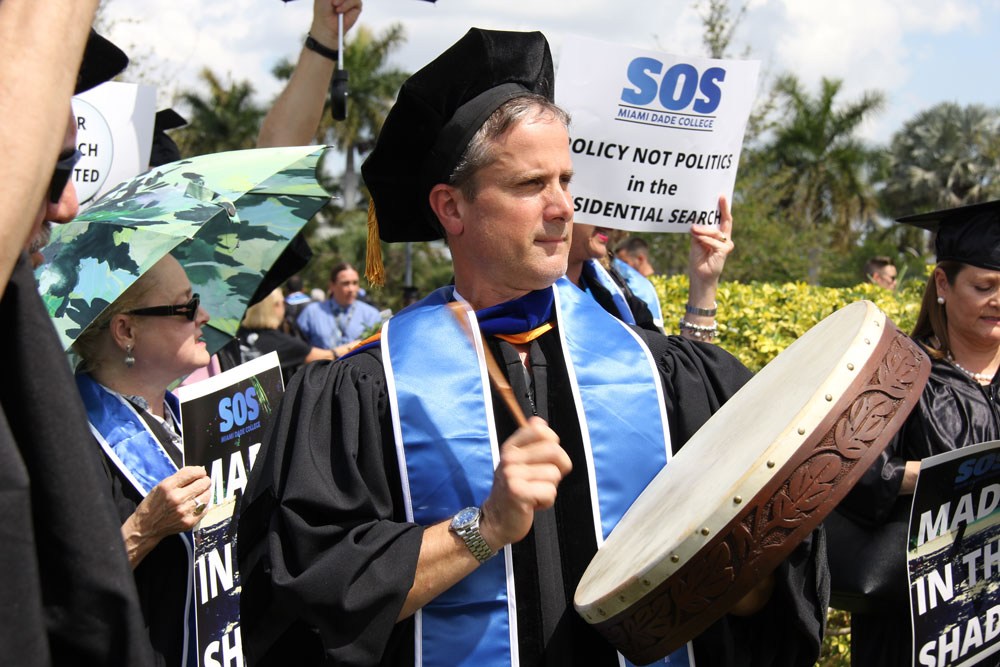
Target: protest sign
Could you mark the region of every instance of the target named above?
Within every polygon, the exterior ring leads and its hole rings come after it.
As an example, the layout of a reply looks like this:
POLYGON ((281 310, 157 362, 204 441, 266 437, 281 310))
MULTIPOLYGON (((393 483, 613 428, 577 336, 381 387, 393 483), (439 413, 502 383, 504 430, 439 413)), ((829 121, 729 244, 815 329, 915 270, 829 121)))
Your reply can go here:
POLYGON ((212 481, 210 506, 193 532, 195 544, 193 580, 197 621, 198 663, 203 667, 244 666, 239 620, 239 598, 240 582, 236 559, 236 508, 265 433, 284 390, 277 353, 272 352, 203 381, 179 388, 182 426, 185 437, 185 465, 204 465, 212 481))
POLYGON ((156 93, 154 87, 116 82, 107 82, 72 98, 72 106, 77 126, 77 146, 83 155, 74 169, 73 180, 81 204, 88 203, 117 185, 147 170, 149 163, 155 117, 156 93))
POLYGON ((754 98, 759 64, 755 61, 720 60, 671 55, 574 36, 563 44, 556 84, 556 101, 572 115, 570 146, 575 173, 571 189, 574 196, 575 220, 587 224, 633 231, 686 232, 692 223, 718 224, 717 199, 722 194, 731 200, 744 132, 754 98))
POLYGON ((923 460, 913 500, 908 541, 908 561, 915 664, 923 666, 973 665, 993 656, 1000 648, 1000 511, 1000 440, 962 448, 923 460))

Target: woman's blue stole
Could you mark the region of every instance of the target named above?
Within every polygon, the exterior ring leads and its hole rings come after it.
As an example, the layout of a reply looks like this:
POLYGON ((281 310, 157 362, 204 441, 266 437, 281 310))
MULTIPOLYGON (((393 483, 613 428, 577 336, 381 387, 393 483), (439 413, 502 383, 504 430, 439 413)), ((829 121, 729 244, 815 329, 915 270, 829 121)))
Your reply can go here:
POLYGON ((622 260, 615 258, 613 262, 615 267, 625 280, 630 290, 648 306, 653 316, 654 323, 663 330, 664 324, 662 310, 658 295, 654 286, 650 280, 637 270, 622 260))
MULTIPOLYGON (((441 289, 393 317, 382 327, 381 344, 407 520, 426 526, 448 519, 464 507, 481 506, 490 491, 499 454, 489 381, 485 365, 480 327, 498 333, 519 333, 532 327, 527 323, 520 331, 496 331, 495 321, 480 323, 475 312, 466 312, 476 341, 472 345, 446 304, 455 298, 453 286, 441 289)), ((607 313, 591 298, 562 277, 555 286, 510 303, 514 311, 526 302, 545 303, 551 300, 581 428, 586 457, 597 541, 599 546, 633 501, 666 463, 671 451, 659 375, 650 352, 632 330, 607 313)), ((415 614, 415 665, 518 665, 516 604, 510 545, 415 614)))
POLYGON ((636 324, 634 317, 628 305, 624 294, 618 285, 604 267, 596 260, 591 259, 584 262, 582 268, 583 274, 595 281, 603 287, 610 293, 612 300, 619 312, 617 317, 628 324, 636 324))
MULTIPOLYGON (((143 497, 163 479, 177 472, 177 467, 134 407, 118 395, 107 390, 84 372, 75 376, 79 391, 88 415, 91 431, 108 457, 143 497)), ((197 665, 197 648, 194 640, 195 624, 194 600, 192 595, 193 545, 191 532, 179 533, 188 555, 188 581, 184 625, 185 629, 183 654, 187 665, 197 665)), ((164 396, 168 409, 173 413, 175 423, 179 423, 179 401, 169 392, 164 396)))

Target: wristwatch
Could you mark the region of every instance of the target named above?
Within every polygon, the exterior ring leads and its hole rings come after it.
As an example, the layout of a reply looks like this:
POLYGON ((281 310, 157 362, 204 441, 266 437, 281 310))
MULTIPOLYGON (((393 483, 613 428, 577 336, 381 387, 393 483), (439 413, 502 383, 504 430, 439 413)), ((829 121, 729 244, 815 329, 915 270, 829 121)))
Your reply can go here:
POLYGON ((495 556, 496 552, 492 550, 483 537, 480 532, 479 524, 481 516, 481 511, 479 507, 468 507, 459 511, 452 519, 449 528, 463 540, 471 552, 480 562, 484 562, 495 556))

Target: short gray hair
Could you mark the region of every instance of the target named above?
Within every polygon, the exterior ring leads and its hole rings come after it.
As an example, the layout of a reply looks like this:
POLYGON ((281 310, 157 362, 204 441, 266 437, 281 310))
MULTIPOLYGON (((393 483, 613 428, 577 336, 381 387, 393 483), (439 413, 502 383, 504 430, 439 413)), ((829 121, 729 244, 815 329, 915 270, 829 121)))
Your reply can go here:
POLYGON ((567 112, 544 96, 531 93, 527 93, 508 100, 495 110, 479 129, 470 141, 449 178, 448 184, 461 190, 465 196, 471 200, 475 199, 478 192, 478 183, 475 177, 479 170, 488 166, 496 160, 495 142, 512 129, 515 124, 526 119, 550 115, 561 122, 568 131, 571 118, 567 112))

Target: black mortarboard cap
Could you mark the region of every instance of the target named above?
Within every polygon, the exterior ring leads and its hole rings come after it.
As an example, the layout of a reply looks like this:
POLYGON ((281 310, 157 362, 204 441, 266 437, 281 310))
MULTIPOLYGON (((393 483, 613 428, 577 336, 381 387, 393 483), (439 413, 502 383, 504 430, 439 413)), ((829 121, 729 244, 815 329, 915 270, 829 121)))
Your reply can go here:
POLYGON ((149 166, 153 167, 158 166, 179 160, 182 156, 177 145, 165 131, 182 127, 187 124, 187 120, 171 108, 167 108, 156 113, 155 117, 149 166))
POLYGON ((981 203, 898 218, 899 222, 936 232, 935 246, 937 261, 952 260, 986 269, 1000 271, 1000 200, 981 203))
POLYGON ((74 94, 79 94, 112 79, 125 69, 129 61, 125 53, 110 41, 98 34, 95 30, 91 29, 89 37, 86 44, 74 94))
POLYGON ((509 99, 528 93, 540 94, 552 101, 554 88, 553 66, 548 44, 541 32, 508 32, 472 28, 465 36, 430 63, 414 74, 404 83, 379 135, 374 149, 362 166, 362 175, 372 197, 380 238, 386 242, 435 240, 443 236, 440 225, 429 205, 428 196, 432 186, 447 181, 473 136, 496 109, 509 99))

